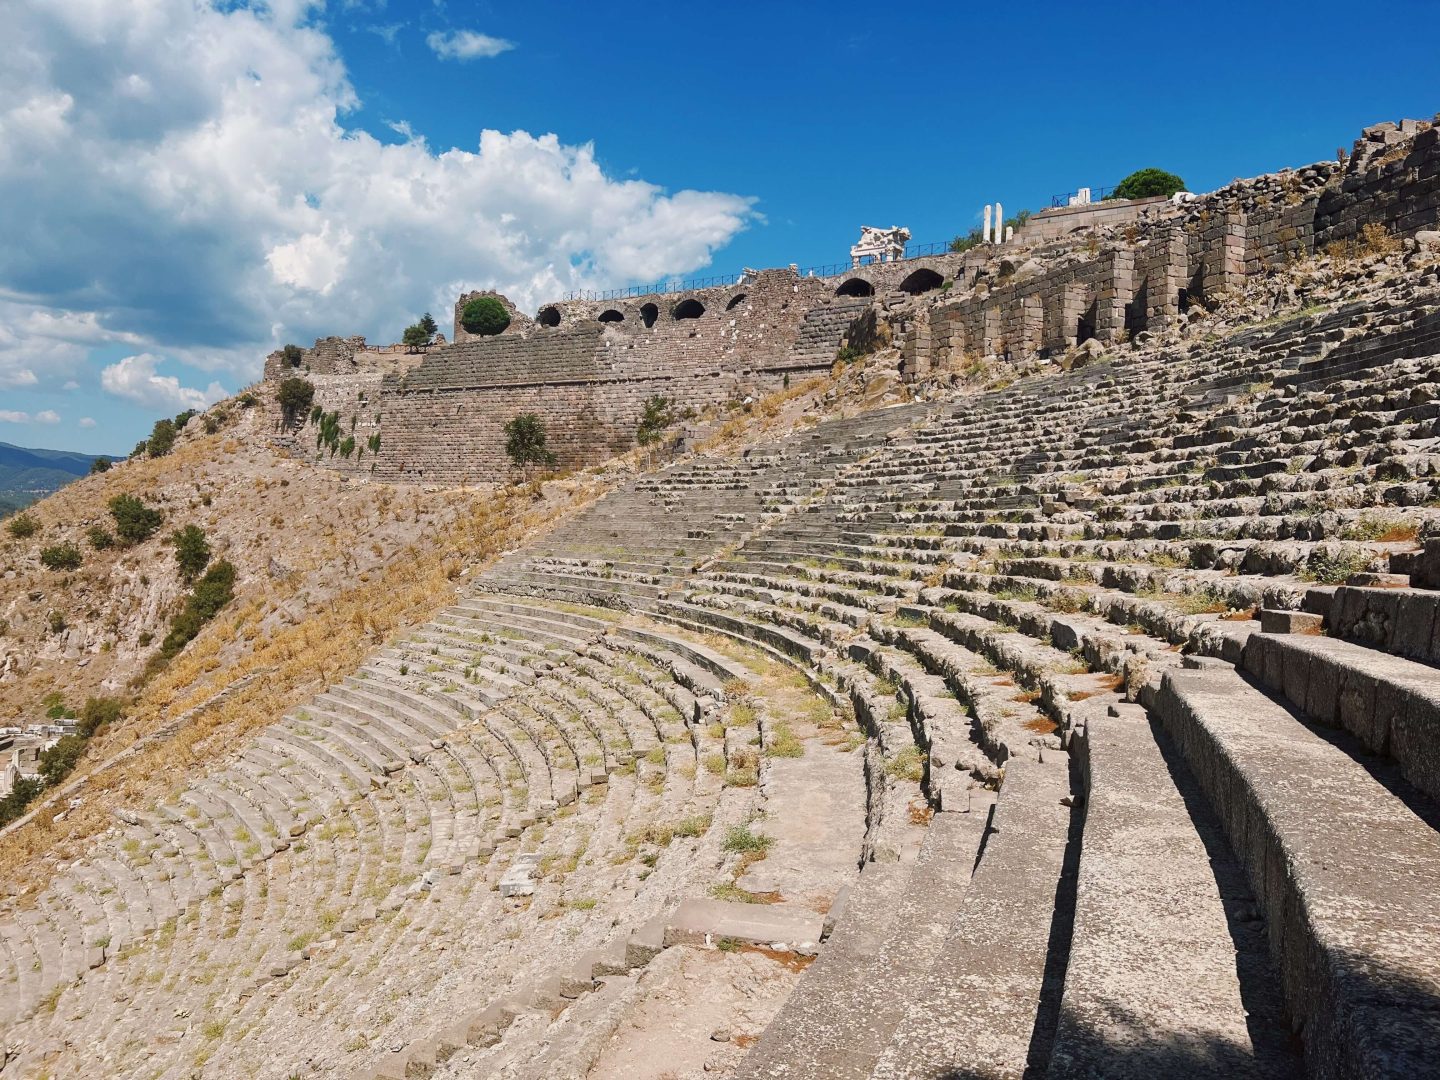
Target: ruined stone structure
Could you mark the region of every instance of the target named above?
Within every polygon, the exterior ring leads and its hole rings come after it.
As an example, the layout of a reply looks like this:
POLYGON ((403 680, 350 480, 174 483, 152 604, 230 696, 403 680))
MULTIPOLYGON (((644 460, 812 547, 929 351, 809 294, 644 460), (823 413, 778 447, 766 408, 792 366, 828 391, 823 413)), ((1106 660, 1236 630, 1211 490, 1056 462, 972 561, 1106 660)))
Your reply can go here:
MULTIPOLYGON (((1070 245, 1029 250, 1038 271, 982 252, 813 283, 770 272, 754 324, 713 315, 738 289, 681 297, 647 329, 645 305, 557 304, 559 323, 451 346, 381 376, 386 440, 395 399, 411 395, 408 452, 421 453, 425 426, 484 403, 539 400, 542 375, 599 403, 668 377, 609 353, 683 358, 685 386, 804 368, 803 336, 821 312, 881 314, 901 328, 917 379, 958 357, 1074 353, 1082 321, 1111 347, 1085 364, 1012 364, 982 390, 931 380, 922 399, 835 417, 640 474, 472 576, 458 600, 287 715, 273 717, 155 804, 113 806, 114 824, 22 898, 0 899, 0 1076, 324 1077, 542 1080, 635 1075, 633 1039, 646 1039, 670 1074, 768 1080, 1410 1079, 1435 1075, 1440 1027, 1440 258, 1437 129, 1386 125, 1369 131, 1348 163, 1262 178, 1070 245), (944 274, 956 290, 899 291, 918 273, 944 274), (1148 321, 1119 349, 1128 306, 1148 321), (676 320, 673 305, 694 299, 706 312, 676 320)), ((318 380, 370 363, 355 343, 326 343, 308 359, 318 380)))
MULTIPOLYGON (((1068 207, 1036 215, 1009 243, 987 244, 966 253, 869 264, 833 278, 801 278, 792 270, 761 271, 735 286, 604 302, 576 301, 545 304, 532 321, 501 297, 513 315, 511 325, 496 338, 476 338, 461 327, 459 312, 472 293, 456 300, 453 342, 410 355, 397 346, 369 350, 362 339, 325 338, 305 353, 301 366, 317 385, 317 404, 340 413, 360 448, 348 461, 327 454, 324 463, 389 479, 452 483, 504 479, 511 471, 503 452, 502 425, 522 411, 541 415, 561 467, 592 464, 632 446, 643 403, 654 394, 693 409, 770 392, 791 379, 829 370, 855 319, 873 305, 894 325, 908 378, 922 378, 986 356, 1023 366, 1054 359, 1090 339, 1108 345, 1172 325, 1194 308, 1213 308, 1254 277, 1332 244, 1350 241, 1368 224, 1398 233, 1430 228, 1440 219, 1433 180, 1440 153, 1434 128, 1407 120, 1368 129, 1344 164, 1326 162, 1243 181, 1181 204, 1162 199, 1068 207), (379 453, 367 448, 378 433, 379 453)), ((297 448, 316 453, 297 424, 286 428, 276 416, 277 433, 297 448)), ((266 361, 267 380, 285 375, 279 352, 266 361)))

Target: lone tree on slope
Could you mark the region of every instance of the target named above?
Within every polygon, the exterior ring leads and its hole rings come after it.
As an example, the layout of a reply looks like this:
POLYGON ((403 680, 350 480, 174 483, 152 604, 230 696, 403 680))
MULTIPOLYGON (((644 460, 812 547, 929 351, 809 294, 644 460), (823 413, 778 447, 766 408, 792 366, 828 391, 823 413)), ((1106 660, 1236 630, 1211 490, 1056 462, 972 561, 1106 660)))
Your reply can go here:
POLYGON ((525 413, 517 416, 505 424, 504 431, 507 438, 505 452, 527 477, 531 465, 554 465, 556 458, 546 447, 546 435, 543 423, 535 413, 525 413))
POLYGON ((292 421, 294 417, 308 412, 313 401, 315 389, 313 384, 307 380, 297 377, 283 379, 277 389, 277 400, 283 410, 286 421, 292 421))
POLYGON ((1138 170, 1125 177, 1115 189, 1106 196, 1106 200, 1117 199, 1136 199, 1157 196, 1170 196, 1185 189, 1184 181, 1177 175, 1154 167, 1138 170))

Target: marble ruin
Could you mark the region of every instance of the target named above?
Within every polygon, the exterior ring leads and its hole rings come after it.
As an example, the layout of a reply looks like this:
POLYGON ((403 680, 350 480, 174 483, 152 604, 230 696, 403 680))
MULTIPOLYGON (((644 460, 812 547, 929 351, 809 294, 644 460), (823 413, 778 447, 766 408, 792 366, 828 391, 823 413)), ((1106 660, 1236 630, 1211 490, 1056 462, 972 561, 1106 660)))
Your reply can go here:
POLYGON ((912 237, 910 231, 902 227, 894 227, 883 229, 862 225, 860 239, 850 250, 852 268, 860 268, 868 258, 881 263, 898 261, 904 258, 906 245, 912 237))

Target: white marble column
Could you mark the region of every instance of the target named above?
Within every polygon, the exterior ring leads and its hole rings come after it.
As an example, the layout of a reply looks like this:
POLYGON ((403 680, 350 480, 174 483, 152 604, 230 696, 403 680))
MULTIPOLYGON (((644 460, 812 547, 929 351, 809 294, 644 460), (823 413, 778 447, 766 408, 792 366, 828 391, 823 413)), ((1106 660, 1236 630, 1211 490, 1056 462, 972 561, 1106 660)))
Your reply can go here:
POLYGON ((987 244, 991 242, 992 232, 992 205, 986 204, 984 208, 984 219, 982 239, 987 244))
POLYGON ((1003 238, 1004 224, 1003 207, 1001 203, 997 201, 994 205, 995 207, 995 225, 994 236, 996 244, 1003 243, 1003 238))

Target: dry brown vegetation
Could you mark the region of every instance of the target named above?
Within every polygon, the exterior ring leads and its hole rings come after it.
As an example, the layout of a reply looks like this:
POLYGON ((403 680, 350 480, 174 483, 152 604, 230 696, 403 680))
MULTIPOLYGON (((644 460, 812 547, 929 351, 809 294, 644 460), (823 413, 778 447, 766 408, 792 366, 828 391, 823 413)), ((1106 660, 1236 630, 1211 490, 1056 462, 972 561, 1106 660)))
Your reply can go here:
MULTIPOLYGON (((75 775, 81 779, 80 806, 66 812, 69 793, 37 802, 35 820, 0 837, 0 875, 35 895, 47 851, 65 857, 78 853, 84 840, 112 824, 114 809, 152 806, 190 778, 193 770, 236 749, 244 739, 357 666, 374 647, 452 601, 465 576, 535 532, 551 526, 604 490, 606 483, 588 475, 539 485, 429 492, 345 480, 332 473, 276 459, 268 451, 220 434, 189 440, 167 458, 134 462, 68 487, 33 509, 43 528, 29 547, 100 520, 106 499, 121 491, 142 494, 168 511, 167 528, 195 514, 243 571, 238 597, 173 662, 142 688, 125 722, 95 738, 75 775), (201 514, 186 494, 205 490, 215 492, 201 514), (266 572, 269 558, 284 558, 288 570, 278 577, 266 572), (155 738, 183 715, 185 721, 168 738, 155 738), (253 675, 219 702, 216 694, 253 675)), ((145 650, 96 647, 84 673, 62 654, 42 660, 0 687, 7 710, 38 717, 39 698, 58 683, 72 701, 134 673, 145 650)), ((127 610, 144 572, 155 585, 175 577, 170 552, 157 538, 128 552, 87 552, 87 564, 66 587, 104 610, 127 610)), ((28 602, 39 564, 4 583, 0 601, 12 610, 28 602)), ((151 607, 160 622, 169 611, 163 593, 151 607)), ((23 649, 25 639, 10 637, 4 646, 23 649)))

